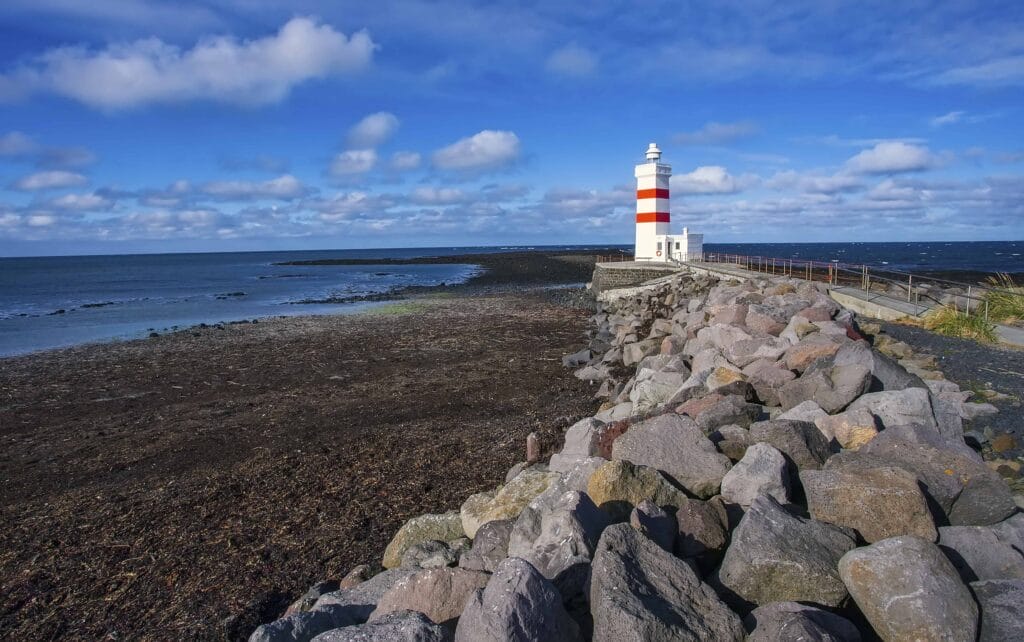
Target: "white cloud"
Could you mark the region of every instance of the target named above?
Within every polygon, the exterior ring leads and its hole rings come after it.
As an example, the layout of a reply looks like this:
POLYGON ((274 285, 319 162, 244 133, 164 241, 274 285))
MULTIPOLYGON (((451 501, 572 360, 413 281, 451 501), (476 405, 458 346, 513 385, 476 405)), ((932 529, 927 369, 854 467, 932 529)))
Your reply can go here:
POLYGON ((596 71, 598 63, 596 55, 587 49, 572 43, 553 52, 546 61, 546 67, 548 71, 561 75, 582 77, 591 75, 596 71))
POLYGON ((348 150, 337 154, 333 160, 329 170, 329 174, 335 177, 339 177, 365 173, 371 170, 377 162, 377 154, 375 150, 371 149, 357 149, 355 150, 348 150))
POLYGON ((378 112, 366 116, 349 130, 347 140, 349 147, 359 149, 375 148, 390 138, 398 128, 400 119, 388 112, 378 112))
POLYGON ((702 166, 689 173, 672 176, 670 180, 670 187, 673 192, 684 194, 729 194, 739 192, 755 180, 755 177, 742 177, 738 178, 730 174, 723 166, 702 166))
POLYGON ((990 60, 977 64, 952 68, 940 74, 934 78, 933 83, 943 85, 969 85, 987 87, 994 87, 1015 86, 1024 84, 1024 55, 1011 55, 990 60))
POLYGON ((420 153, 409 151, 399 151, 392 155, 390 164, 391 168, 397 171, 406 171, 416 169, 421 165, 422 158, 420 153))
POLYGON ((908 144, 900 141, 888 141, 879 143, 870 149, 861 151, 846 162, 846 168, 853 173, 872 174, 899 173, 925 170, 937 165, 939 160, 924 146, 908 144))
POLYGON ((929 122, 932 127, 939 127, 960 122, 967 113, 963 111, 951 111, 943 115, 932 118, 929 122))
POLYGON ((438 188, 430 186, 418 187, 410 194, 409 198, 413 203, 435 205, 445 205, 465 202, 468 198, 466 194, 461 190, 454 188, 438 188))
POLYGON ((692 132, 686 132, 677 134, 673 137, 673 141, 679 144, 694 145, 703 145, 720 144, 751 137, 757 133, 759 129, 756 124, 750 121, 741 121, 729 123, 725 123, 710 121, 699 129, 692 132))
POLYGON ((266 198, 289 200, 303 196, 309 191, 299 179, 287 174, 270 180, 261 182, 245 181, 216 181, 205 184, 201 190, 205 194, 227 200, 238 200, 266 198))
POLYGON ((453 170, 470 170, 491 169, 507 165, 518 159, 520 152, 520 141, 517 135, 510 131, 484 130, 474 135, 460 140, 435 152, 433 156, 433 164, 440 169, 453 170))
POLYGON ((37 148, 35 141, 28 136, 18 131, 14 131, 0 136, 0 156, 9 157, 22 157, 34 153, 37 148))
POLYGON ((245 104, 265 104, 282 100, 295 85, 311 79, 361 70, 369 64, 375 46, 368 33, 360 31, 348 36, 310 18, 296 17, 285 23, 275 35, 243 41, 227 36, 204 37, 193 48, 185 50, 156 38, 111 45, 98 52, 80 46, 54 48, 5 76, 7 81, 21 84, 29 90, 55 93, 101 109, 122 109, 155 102, 180 102, 198 99, 245 104))
POLYGON ((860 178, 851 174, 841 173, 830 175, 824 175, 812 173, 802 173, 790 170, 788 171, 778 172, 764 182, 765 187, 778 190, 789 190, 793 189, 806 194, 830 194, 855 191, 863 188, 863 184, 860 178))
POLYGON ((48 202, 48 206, 56 209, 74 211, 92 211, 109 209, 113 205, 113 201, 94 192, 92 193, 68 193, 48 202))
POLYGON ((21 178, 13 183, 13 189, 24 191, 34 191, 81 186, 88 182, 86 177, 78 173, 55 170, 35 173, 21 178))
POLYGON ((28 216, 26 220, 28 225, 32 227, 45 227, 53 225, 56 221, 55 217, 51 215, 38 214, 28 216))

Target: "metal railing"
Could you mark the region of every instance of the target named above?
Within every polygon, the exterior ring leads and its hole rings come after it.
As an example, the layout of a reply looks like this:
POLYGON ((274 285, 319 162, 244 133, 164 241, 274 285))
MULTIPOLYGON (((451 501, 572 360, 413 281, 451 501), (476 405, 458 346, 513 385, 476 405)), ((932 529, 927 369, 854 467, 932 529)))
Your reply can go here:
POLYGON ((704 262, 730 264, 746 270, 770 275, 791 277, 811 281, 823 282, 835 287, 854 287, 865 292, 903 299, 926 310, 952 303, 958 311, 969 315, 973 313, 983 314, 988 321, 988 293, 999 292, 1021 297, 1020 293, 981 284, 973 284, 906 272, 864 264, 852 264, 833 261, 828 262, 803 259, 740 255, 717 253, 704 253, 704 262), (958 288, 962 292, 949 292, 950 288, 958 288))

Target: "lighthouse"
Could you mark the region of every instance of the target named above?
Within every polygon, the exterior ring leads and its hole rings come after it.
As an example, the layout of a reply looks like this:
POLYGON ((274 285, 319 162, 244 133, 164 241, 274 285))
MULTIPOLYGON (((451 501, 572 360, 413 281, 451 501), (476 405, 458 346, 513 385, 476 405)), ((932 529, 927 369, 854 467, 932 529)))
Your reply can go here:
POLYGON ((634 256, 636 261, 689 261, 702 259, 702 235, 689 233, 685 227, 681 236, 671 237, 670 232, 670 188, 671 166, 661 162, 661 151, 653 141, 646 151, 646 162, 635 166, 635 176, 637 181, 636 202, 636 232, 634 256))

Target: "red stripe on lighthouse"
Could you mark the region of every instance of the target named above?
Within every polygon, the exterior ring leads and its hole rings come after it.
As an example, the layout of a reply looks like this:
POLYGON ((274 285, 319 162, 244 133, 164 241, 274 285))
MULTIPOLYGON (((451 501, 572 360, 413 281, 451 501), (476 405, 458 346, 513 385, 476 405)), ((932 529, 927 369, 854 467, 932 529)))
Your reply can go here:
POLYGON ((657 188, 652 189, 637 189, 637 199, 656 198, 669 199, 669 189, 657 188))
POLYGON ((636 223, 648 223, 652 222, 661 223, 670 223, 670 214, 667 212, 653 212, 649 213, 638 213, 636 216, 636 223))

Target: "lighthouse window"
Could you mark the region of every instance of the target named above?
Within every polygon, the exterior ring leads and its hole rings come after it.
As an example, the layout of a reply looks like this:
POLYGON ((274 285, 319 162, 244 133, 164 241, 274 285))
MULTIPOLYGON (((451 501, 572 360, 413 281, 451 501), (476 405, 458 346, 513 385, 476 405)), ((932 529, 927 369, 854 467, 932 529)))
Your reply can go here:
POLYGON ((680 242, 677 241, 675 244, 675 248, 676 250, 680 250, 680 242))
POLYGON ((657 244, 657 251, 659 251, 659 253, 662 249, 662 242, 659 241, 657 244))

